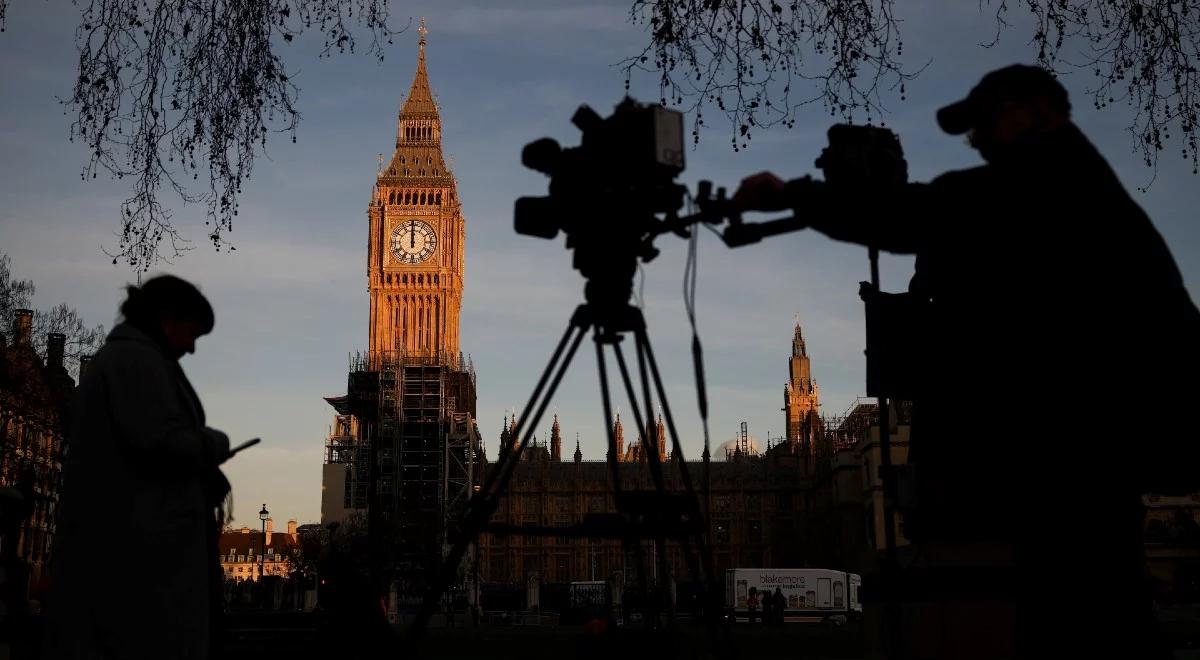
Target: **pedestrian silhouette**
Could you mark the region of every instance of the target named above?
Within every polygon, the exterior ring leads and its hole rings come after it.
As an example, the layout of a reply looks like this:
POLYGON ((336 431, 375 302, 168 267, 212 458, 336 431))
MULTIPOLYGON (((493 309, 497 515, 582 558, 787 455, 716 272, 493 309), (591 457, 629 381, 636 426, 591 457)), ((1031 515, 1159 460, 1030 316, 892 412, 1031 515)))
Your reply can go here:
MULTIPOLYGON (((905 532, 927 557, 1000 569, 1005 576, 986 597, 1007 603, 1008 616, 990 609, 973 622, 993 636, 976 635, 975 644, 1010 645, 1020 657, 1159 657, 1143 566, 1141 493, 1196 491, 1197 442, 1160 415, 1130 435, 1128 420, 1195 397, 1200 317, 1165 242, 1100 154, 1071 120, 1068 94, 1052 75, 1036 67, 1016 65, 988 73, 966 98, 940 110, 936 118, 945 132, 966 135, 986 164, 968 170, 948 172, 927 183, 897 183, 864 189, 861 182, 801 179, 785 183, 767 172, 744 180, 733 201, 745 210, 794 209, 803 222, 833 238, 917 257, 908 292, 918 328, 891 328, 910 337, 914 359, 911 454, 917 503, 904 519, 905 532)), ((967 618, 987 608, 959 608, 948 615, 967 618)), ((972 630, 968 622, 942 629, 972 630)))
POLYGON ((95 356, 76 393, 64 466, 62 497, 54 551, 47 644, 52 658, 202 659, 211 657, 223 601, 217 537, 227 515, 229 485, 217 467, 230 455, 227 435, 206 426, 204 408, 177 361, 195 350, 196 339, 213 331, 213 308, 193 284, 172 276, 159 276, 127 289, 128 298, 119 308, 124 320, 115 326, 95 356), (128 568, 145 580, 142 588, 131 589, 128 568))

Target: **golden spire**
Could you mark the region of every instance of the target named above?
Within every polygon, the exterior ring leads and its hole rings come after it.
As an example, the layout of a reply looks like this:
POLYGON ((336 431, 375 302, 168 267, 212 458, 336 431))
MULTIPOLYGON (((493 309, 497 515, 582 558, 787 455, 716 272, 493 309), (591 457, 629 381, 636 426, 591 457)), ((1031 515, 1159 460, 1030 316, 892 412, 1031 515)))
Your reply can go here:
POLYGON ((418 29, 419 39, 419 47, 417 69, 408 95, 400 113, 401 119, 407 118, 422 119, 437 119, 437 109, 431 93, 426 70, 426 59, 425 54, 427 29, 422 18, 418 29))

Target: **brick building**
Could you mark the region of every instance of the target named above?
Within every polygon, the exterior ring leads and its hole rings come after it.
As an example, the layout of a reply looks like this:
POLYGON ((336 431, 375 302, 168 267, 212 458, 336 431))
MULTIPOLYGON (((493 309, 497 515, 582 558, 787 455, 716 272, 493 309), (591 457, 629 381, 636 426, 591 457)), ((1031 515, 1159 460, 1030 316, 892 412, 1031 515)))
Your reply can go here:
MULTIPOLYGON (((869 436, 868 410, 857 408, 844 417, 822 417, 819 412, 819 396, 799 324, 794 330, 784 408, 788 434, 762 452, 745 433, 713 455, 686 463, 698 495, 707 492, 700 506, 708 512, 709 536, 716 570, 738 567, 817 567, 857 570, 868 541, 868 516, 861 458, 855 448, 869 436)), ((584 460, 577 441, 572 460, 563 460, 561 422, 555 415, 548 441, 527 446, 492 523, 562 527, 582 523, 589 514, 615 513, 607 462, 600 460, 584 460)), ((479 542, 477 569, 482 584, 511 585, 598 580, 632 580, 633 563, 618 540, 511 534, 484 534, 479 542)), ((625 423, 617 414, 613 428, 623 491, 653 491, 644 438, 656 443, 661 455, 671 458, 661 417, 627 444, 625 423)), ((690 579, 679 547, 667 542, 671 578, 683 583, 690 579)), ((663 465, 668 491, 684 491, 677 463, 663 465)), ((500 435, 500 453, 510 450, 515 442, 515 420, 506 419, 500 435)), ((644 541, 643 558, 653 557, 659 549, 644 541)), ((657 570, 651 562, 646 562, 648 572, 657 570)))
POLYGON ((4 529, 0 529, 0 555, 12 580, 13 572, 25 572, 25 577, 18 578, 21 591, 27 585, 31 597, 35 597, 44 584, 55 531, 55 520, 61 481, 67 403, 76 385, 64 365, 65 335, 53 333, 47 337, 47 358, 44 362, 35 349, 32 339, 32 310, 16 310, 10 340, 0 332, 0 509, 3 513, 4 529))
POLYGON ((221 565, 227 581, 258 581, 260 565, 264 576, 288 577, 296 568, 292 560, 299 543, 296 520, 288 520, 286 533, 273 531, 273 522, 269 517, 266 522, 266 533, 246 527, 223 530, 218 545, 221 565))

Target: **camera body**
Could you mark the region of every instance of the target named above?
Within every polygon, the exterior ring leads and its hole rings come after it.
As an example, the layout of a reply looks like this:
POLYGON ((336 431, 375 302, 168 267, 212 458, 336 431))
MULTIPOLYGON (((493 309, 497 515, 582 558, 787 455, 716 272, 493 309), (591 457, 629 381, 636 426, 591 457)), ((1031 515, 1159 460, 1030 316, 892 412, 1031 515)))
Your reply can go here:
POLYGON ((658 105, 640 104, 627 96, 609 117, 602 117, 586 105, 579 107, 571 121, 583 134, 578 147, 563 148, 551 138, 542 138, 523 147, 522 164, 550 176, 548 197, 520 197, 515 204, 514 225, 519 234, 550 239, 562 232, 567 235, 566 248, 575 250, 573 264, 589 282, 584 294, 591 303, 624 304, 630 296, 638 259, 649 261, 659 253, 651 244, 661 223, 658 214, 674 214, 681 208, 686 190, 674 180, 684 169, 683 115, 658 105))
POLYGON ((879 127, 847 124, 838 124, 831 127, 827 134, 829 143, 814 164, 823 171, 826 183, 835 186, 851 186, 862 189, 886 189, 905 184, 908 179, 907 165, 898 136, 889 129, 879 127))

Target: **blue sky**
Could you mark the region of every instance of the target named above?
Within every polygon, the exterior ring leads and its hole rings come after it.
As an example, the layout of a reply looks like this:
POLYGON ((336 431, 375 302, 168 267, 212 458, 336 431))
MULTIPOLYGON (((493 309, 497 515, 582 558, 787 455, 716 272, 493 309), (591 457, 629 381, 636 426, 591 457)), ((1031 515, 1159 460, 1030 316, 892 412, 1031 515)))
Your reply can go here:
MULTIPOLYGON (((229 463, 238 520, 251 524, 264 501, 276 519, 318 520, 323 439, 332 413, 320 397, 344 393, 348 353, 364 348, 367 339, 366 208, 380 152, 390 153, 397 111, 414 72, 417 35, 411 30, 397 36, 382 64, 364 54, 318 59, 312 38, 300 39, 285 49, 304 113, 297 143, 273 140, 246 189, 233 237, 238 251, 215 254, 205 245, 200 209, 176 207, 176 217, 196 250, 155 272, 171 272, 198 282, 217 308, 217 327, 183 363, 206 405, 210 423, 239 440, 261 435, 265 442, 229 463)), ((606 114, 622 95, 625 83, 617 61, 640 50, 646 36, 626 19, 626 2, 393 2, 397 26, 423 15, 429 25, 428 71, 442 110, 445 152, 452 158, 467 221, 467 267, 461 345, 473 357, 479 380, 479 424, 493 458, 505 409, 521 406, 583 290, 562 243, 517 236, 512 230, 512 203, 518 196, 545 193, 546 180, 518 165, 521 146, 546 134, 571 145, 579 138, 568 118, 585 101, 606 114)), ((100 248, 115 245, 116 212, 126 190, 116 181, 79 179, 85 153, 66 139, 70 120, 55 99, 67 95, 74 75, 76 7, 63 0, 11 4, 7 32, 0 34, 0 247, 12 257, 14 272, 37 283, 37 306, 68 302, 93 323, 112 324, 130 272, 106 259, 100 248)), ((698 318, 706 352, 713 445, 730 438, 744 419, 759 440, 782 431, 782 394, 794 317, 801 318, 826 414, 840 414, 863 392, 863 331, 856 283, 868 277, 865 250, 802 232, 731 252, 705 233, 699 255, 698 318)), ((979 162, 961 139, 939 133, 932 117, 937 107, 961 97, 987 70, 1030 58, 1022 20, 991 50, 978 47, 995 32, 991 19, 972 2, 902 3, 906 64, 929 66, 908 88, 908 100, 888 99, 887 123, 901 134, 914 181, 979 162)), ((658 243, 664 254, 644 269, 647 316, 689 457, 699 456, 701 444, 681 287, 685 243, 666 236, 658 243)), ((757 133, 749 150, 734 154, 728 146, 728 129, 714 115, 681 180, 691 186, 706 178, 733 188, 741 177, 765 169, 790 177, 810 172, 830 121, 815 107, 793 128, 757 133)), ((1200 230, 1191 215, 1200 202, 1200 181, 1169 153, 1149 193, 1133 193, 1165 236, 1192 292, 1200 285, 1200 230)), ((1152 176, 1131 148, 1124 109, 1096 112, 1081 94, 1088 81, 1077 75, 1064 80, 1075 98, 1076 119, 1132 190, 1152 176)), ((601 459, 604 441, 591 355, 582 354, 551 409, 558 412, 568 445, 578 432, 586 458, 601 459)), ((912 264, 908 258, 885 259, 884 288, 903 290, 912 264)), ((997 378, 1035 379, 1042 365, 997 365, 997 378)), ((644 75, 632 84, 636 98, 657 99, 653 76, 644 75)))

